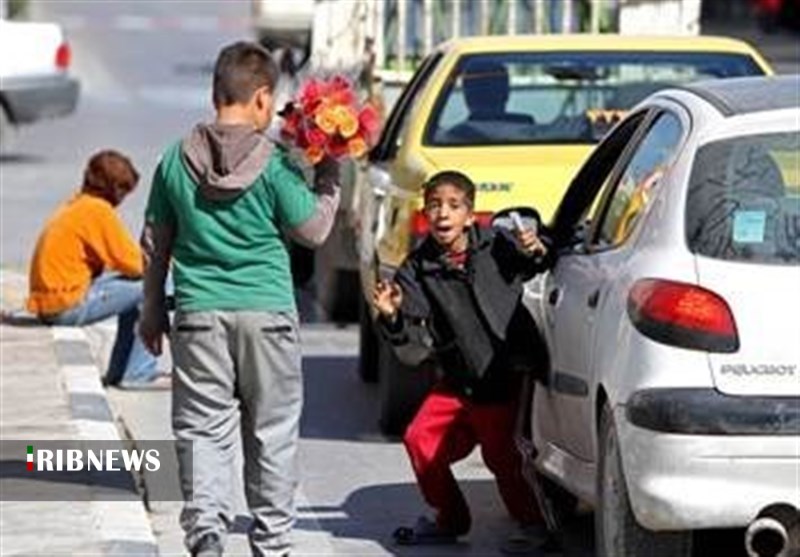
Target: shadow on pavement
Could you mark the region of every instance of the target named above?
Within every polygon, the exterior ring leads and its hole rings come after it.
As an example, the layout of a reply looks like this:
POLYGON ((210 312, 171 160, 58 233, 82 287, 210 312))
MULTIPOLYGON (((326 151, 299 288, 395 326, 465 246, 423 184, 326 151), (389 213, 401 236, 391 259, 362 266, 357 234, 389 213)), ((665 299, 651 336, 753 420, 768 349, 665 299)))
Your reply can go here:
POLYGON ((28 471, 23 460, 1 460, 0 465, 0 484, 2 488, 2 499, 6 501, 67 501, 97 499, 112 500, 141 500, 137 491, 131 474, 126 471, 28 471), (87 488, 91 489, 90 497, 87 488))
POLYGON ((387 439, 380 434, 377 426, 378 412, 378 398, 375 386, 363 384, 356 373, 357 357, 304 357, 303 369, 304 379, 304 407, 301 422, 301 437, 305 438, 335 440, 351 440, 383 442, 387 439))

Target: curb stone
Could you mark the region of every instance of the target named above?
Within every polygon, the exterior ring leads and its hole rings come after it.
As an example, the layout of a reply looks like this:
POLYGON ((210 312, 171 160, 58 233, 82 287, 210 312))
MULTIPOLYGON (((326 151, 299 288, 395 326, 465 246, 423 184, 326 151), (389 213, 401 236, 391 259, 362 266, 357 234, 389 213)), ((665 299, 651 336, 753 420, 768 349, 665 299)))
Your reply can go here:
MULTIPOLYGON (((107 397, 100 380, 100 373, 94 362, 86 334, 83 329, 70 327, 51 327, 61 378, 68 397, 72 417, 81 440, 110 440, 123 442, 116 425, 107 397)), ((98 529, 104 550, 109 555, 158 555, 156 540, 142 501, 92 501, 93 522, 98 529)))
MULTIPOLYGON (((49 326, 52 337, 58 372, 58 381, 63 387, 71 423, 79 440, 116 441, 125 444, 126 440, 121 438, 107 395, 100 381, 100 372, 92 355, 88 337, 82 328, 49 326)), ((142 501, 105 501, 95 500, 90 502, 90 521, 97 536, 96 540, 105 555, 140 556, 159 556, 158 548, 150 521, 142 501)), ((21 315, 18 309, 23 304, 27 283, 25 275, 8 269, 1 269, 0 276, 3 309, 21 315)))

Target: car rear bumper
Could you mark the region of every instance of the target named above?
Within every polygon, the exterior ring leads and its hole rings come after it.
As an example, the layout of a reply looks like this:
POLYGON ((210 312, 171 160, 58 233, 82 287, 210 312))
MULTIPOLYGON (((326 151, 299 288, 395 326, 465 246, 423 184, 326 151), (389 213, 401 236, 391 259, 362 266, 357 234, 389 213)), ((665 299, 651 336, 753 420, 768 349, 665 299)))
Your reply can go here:
POLYGON ((634 514, 641 525, 652 530, 675 530, 740 527, 749 523, 763 507, 776 502, 786 502, 798 507, 800 503, 800 435, 740 435, 665 433, 631 424, 626 407, 618 407, 615 414, 626 482, 634 514))
POLYGON ((66 115, 74 111, 77 105, 79 93, 79 86, 78 81, 65 75, 56 75, 31 78, 7 78, 3 80, 1 95, 8 109, 10 121, 16 124, 24 124, 44 119, 66 115))

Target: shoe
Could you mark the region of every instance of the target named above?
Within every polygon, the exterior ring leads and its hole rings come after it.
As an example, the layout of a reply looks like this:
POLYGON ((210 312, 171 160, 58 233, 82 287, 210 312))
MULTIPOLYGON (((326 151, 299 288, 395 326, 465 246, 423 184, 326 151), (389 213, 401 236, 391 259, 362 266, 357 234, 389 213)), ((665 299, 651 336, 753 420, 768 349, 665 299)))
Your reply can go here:
POLYGON ((419 518, 413 527, 399 527, 393 533, 393 538, 396 544, 408 546, 415 545, 450 545, 458 543, 457 535, 451 532, 443 530, 434 521, 424 516, 419 518))
POLYGON ((223 554, 223 548, 220 538, 215 534, 210 533, 203 535, 191 549, 191 557, 221 557, 223 554))
POLYGON ((512 532, 501 546, 500 550, 504 555, 538 557, 543 556, 547 554, 546 545, 550 537, 548 530, 544 524, 531 524, 533 525, 519 526, 512 532))
POLYGON ((124 380, 112 385, 123 390, 169 390, 172 386, 172 375, 169 373, 159 373, 150 378, 145 379, 147 380, 129 381, 124 380))

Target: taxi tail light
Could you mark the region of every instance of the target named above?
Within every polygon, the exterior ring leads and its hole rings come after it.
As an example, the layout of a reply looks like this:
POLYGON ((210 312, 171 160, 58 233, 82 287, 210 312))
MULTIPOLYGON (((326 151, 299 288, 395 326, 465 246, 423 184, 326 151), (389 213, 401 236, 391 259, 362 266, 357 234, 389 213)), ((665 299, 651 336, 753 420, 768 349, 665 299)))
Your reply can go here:
POLYGON ((67 70, 70 64, 71 60, 71 48, 67 42, 62 42, 57 49, 55 53, 55 57, 54 61, 56 66, 59 70, 67 70))
MULTIPOLYGON (((417 210, 412 213, 410 224, 412 240, 412 248, 420 244, 423 238, 429 233, 430 229, 428 221, 424 211, 417 210)), ((490 212, 474 212, 475 221, 480 228, 488 228, 491 224, 493 214, 490 212)))
POLYGON ((739 350, 739 341, 735 321, 729 305, 724 299, 712 291, 690 284, 658 279, 644 279, 636 282, 630 290, 627 303, 627 313, 636 329, 646 336, 656 341, 673 346, 712 352, 731 353, 739 350))

